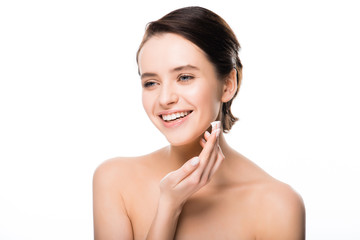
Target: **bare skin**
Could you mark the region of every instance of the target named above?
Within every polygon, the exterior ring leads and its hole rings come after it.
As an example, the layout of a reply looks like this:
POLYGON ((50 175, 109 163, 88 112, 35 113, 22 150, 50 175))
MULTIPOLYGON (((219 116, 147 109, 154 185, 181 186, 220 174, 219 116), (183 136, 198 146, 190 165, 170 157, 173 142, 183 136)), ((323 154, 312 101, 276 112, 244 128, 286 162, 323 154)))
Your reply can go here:
MULTIPOLYGON (((246 158, 229 147, 221 135, 220 145, 226 158, 212 178, 211 181, 188 199, 179 213, 174 239, 275 239, 280 240, 305 239, 305 213, 302 198, 287 185, 276 180, 246 158)), ((116 158, 103 163, 97 170, 94 176, 94 210, 96 239, 145 239, 156 215, 160 196, 159 182, 167 173, 175 170, 182 166, 181 156, 174 156, 170 146, 145 156, 133 158, 116 158)))
POLYGON ((96 240, 125 239, 154 239, 158 240, 181 239, 233 239, 300 240, 305 239, 305 212, 302 198, 287 185, 273 178, 249 160, 233 149, 227 144, 222 133, 217 137, 216 130, 212 131, 208 124, 215 120, 219 120, 220 104, 233 98, 236 85, 236 70, 232 71, 225 81, 218 81, 213 65, 207 59, 204 53, 192 43, 174 34, 165 34, 152 37, 144 46, 139 55, 139 67, 143 86, 143 104, 146 112, 153 123, 167 138, 170 145, 148 155, 130 158, 117 158, 109 160, 100 165, 94 174, 93 185, 94 226, 96 240), (177 125, 172 125, 160 116, 176 111, 189 113, 185 120, 177 125))

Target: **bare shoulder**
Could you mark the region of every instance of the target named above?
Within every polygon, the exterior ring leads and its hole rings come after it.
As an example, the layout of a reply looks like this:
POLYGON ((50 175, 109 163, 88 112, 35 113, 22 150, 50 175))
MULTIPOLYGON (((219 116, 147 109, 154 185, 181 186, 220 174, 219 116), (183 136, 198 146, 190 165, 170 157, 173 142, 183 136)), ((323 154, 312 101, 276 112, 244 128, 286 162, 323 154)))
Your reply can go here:
POLYGON ((122 179, 126 179, 127 175, 130 170, 131 166, 132 166, 130 158, 114 158, 105 161, 98 166, 95 171, 93 177, 93 184, 94 194, 97 194, 98 192, 103 193, 101 192, 106 191, 109 193, 114 193, 121 194, 122 187, 123 183, 122 179))
POLYGON ((240 155, 234 155, 241 161, 237 161, 239 164, 238 168, 232 166, 232 169, 236 169, 239 174, 237 176, 242 177, 241 186, 246 186, 247 191, 242 193, 241 197, 245 195, 249 197, 247 208, 251 210, 251 215, 254 221, 252 225, 254 233, 256 239, 263 239, 270 240, 274 239, 279 240, 300 240, 305 239, 305 209, 302 197, 291 186, 276 179, 271 176, 250 160, 240 155))
POLYGON ((94 173, 93 181, 100 181, 108 184, 111 183, 116 185, 120 185, 124 183, 128 184, 130 182, 125 180, 129 180, 137 173, 139 168, 146 164, 147 156, 139 156, 137 157, 118 157, 106 160, 97 167, 94 173))
POLYGON ((153 161, 162 153, 163 149, 159 150, 154 152, 146 155, 134 157, 118 157, 107 160, 100 164, 96 169, 94 173, 93 180, 94 184, 95 182, 102 183, 102 185, 107 185, 107 187, 120 187, 123 189, 131 187, 131 184, 136 184, 136 179, 143 179, 147 174, 155 168, 151 167, 155 165, 153 161))
POLYGON ((291 186, 275 179, 268 181, 264 183, 260 191, 262 196, 260 203, 260 207, 267 213, 272 214, 272 213, 282 211, 289 214, 294 213, 301 211, 304 207, 303 199, 291 186))
POLYGON ((126 158, 113 158, 115 159, 108 160, 104 162, 95 170, 93 178, 93 202, 94 236, 95 239, 112 239, 116 238, 121 239, 133 239, 133 233, 131 221, 128 215, 123 196, 123 188, 125 185, 122 180, 127 171, 125 170, 132 164, 129 164, 130 159, 126 158))
POLYGON ((117 206, 121 206, 121 211, 126 213, 123 195, 124 196, 127 190, 127 188, 131 188, 132 181, 131 180, 132 175, 131 174, 132 172, 136 172, 136 163, 140 159, 136 157, 117 157, 105 161, 98 166, 95 171, 93 177, 93 192, 94 204, 96 199, 101 199, 101 202, 111 202, 117 206))
POLYGON ((241 159, 240 163, 237 167, 233 165, 232 169, 236 169, 238 174, 242 178, 246 185, 250 186, 250 191, 257 200, 256 203, 261 209, 261 212, 270 214, 275 213, 272 211, 285 211, 291 213, 290 210, 295 211, 303 211, 304 205, 302 198, 291 186, 278 180, 274 178, 254 163, 248 159, 240 155, 239 159, 241 159))
POLYGON ((260 239, 285 239, 289 240, 294 239, 295 240, 305 239, 305 209, 302 197, 290 186, 275 179, 269 179, 261 184, 259 191, 258 214, 257 237, 260 239))
POLYGON ((131 206, 131 202, 128 198, 132 198, 134 194, 139 194, 139 191, 133 191, 133 189, 137 189, 141 185, 140 182, 143 178, 143 174, 148 168, 149 163, 153 158, 148 156, 132 157, 119 157, 107 160, 100 164, 94 172, 93 181, 93 205, 94 225, 95 239, 133 239, 133 228, 129 210, 131 206))
POLYGON ((124 177, 132 170, 130 169, 135 167, 134 164, 138 159, 137 157, 117 157, 115 158, 109 159, 101 163, 96 169, 94 173, 94 181, 100 180, 105 181, 114 181, 118 180, 119 176, 124 176, 124 177))

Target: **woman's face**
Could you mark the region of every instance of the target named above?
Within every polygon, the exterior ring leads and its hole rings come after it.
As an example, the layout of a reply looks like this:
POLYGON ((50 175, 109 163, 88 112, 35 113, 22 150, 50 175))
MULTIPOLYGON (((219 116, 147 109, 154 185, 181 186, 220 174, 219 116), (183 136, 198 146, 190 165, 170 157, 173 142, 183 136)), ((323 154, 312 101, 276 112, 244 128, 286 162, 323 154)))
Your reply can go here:
POLYGON ((188 144, 198 140, 201 135, 209 128, 211 122, 217 120, 220 111, 223 88, 222 81, 218 81, 214 65, 206 57, 204 52, 193 43, 178 35, 169 33, 152 36, 144 45, 139 53, 138 62, 142 85, 143 89, 142 94, 142 101, 145 110, 150 119, 154 124, 166 137, 169 142, 173 145, 179 145, 188 144))

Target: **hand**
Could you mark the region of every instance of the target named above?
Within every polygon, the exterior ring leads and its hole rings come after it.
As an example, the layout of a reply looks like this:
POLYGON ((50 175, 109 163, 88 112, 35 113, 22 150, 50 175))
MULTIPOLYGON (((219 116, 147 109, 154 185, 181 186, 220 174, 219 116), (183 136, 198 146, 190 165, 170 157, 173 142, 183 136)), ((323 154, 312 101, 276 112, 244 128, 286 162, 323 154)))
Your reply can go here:
POLYGON ((220 128, 218 127, 212 129, 212 133, 205 132, 204 136, 205 140, 203 138, 200 143, 203 149, 199 156, 200 157, 195 157, 187 161, 182 167, 175 171, 171 172, 162 179, 160 185, 160 200, 171 204, 175 208, 181 208, 188 198, 208 183, 213 175, 217 170, 224 159, 225 158, 218 144, 218 137, 220 133, 220 128))

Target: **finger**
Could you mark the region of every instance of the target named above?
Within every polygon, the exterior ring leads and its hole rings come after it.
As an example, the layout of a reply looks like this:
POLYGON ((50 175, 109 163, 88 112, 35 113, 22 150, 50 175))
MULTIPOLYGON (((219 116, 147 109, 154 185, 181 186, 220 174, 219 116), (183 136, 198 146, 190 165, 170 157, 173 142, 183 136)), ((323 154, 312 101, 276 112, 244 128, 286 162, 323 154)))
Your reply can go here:
POLYGON ((167 177, 173 173, 173 172, 174 171, 170 172, 163 177, 160 182, 160 183, 164 181, 167 177))
MULTIPOLYGON (((211 132, 212 134, 215 130, 220 129, 221 129, 221 121, 213 121, 215 122, 211 122, 211 132)), ((207 130, 204 134, 205 139, 208 140, 208 139, 211 135, 207 130)))
MULTIPOLYGON (((217 131, 217 138, 220 134, 221 130, 221 121, 213 121, 215 122, 211 122, 212 129, 212 133, 216 131, 217 131)), ((219 137, 217 140, 217 143, 219 143, 219 137)))
POLYGON ((162 179, 161 182, 165 181, 164 180, 168 181, 171 185, 175 186, 190 174, 198 167, 200 159, 198 158, 200 157, 194 157, 186 162, 183 166, 176 170, 172 172, 171 172, 162 179))
POLYGON ((220 148, 218 144, 218 134, 220 130, 221 129, 217 129, 211 134, 216 135, 216 142, 212 152, 211 153, 210 157, 209 155, 209 160, 207 165, 204 169, 201 179, 202 179, 207 182, 208 181, 212 170, 218 158, 218 155, 220 148))
POLYGON ((204 134, 204 137, 206 141, 208 140, 211 135, 207 130, 204 134))
POLYGON ((225 157, 220 147, 219 146, 218 155, 218 156, 215 162, 213 167, 210 172, 209 177, 210 179, 218 169, 225 158, 225 157))
POLYGON ((217 144, 216 143, 216 132, 213 132, 206 143, 205 143, 202 151, 199 156, 200 160, 200 165, 198 169, 196 171, 198 176, 202 179, 203 176, 207 176, 209 175, 209 167, 211 168, 216 158, 216 153, 213 153, 216 148, 217 144), (204 174, 204 170, 207 169, 205 173, 205 175, 204 174), (209 163, 211 165, 208 167, 209 163))
POLYGON ((205 136, 209 138, 211 135, 215 135, 216 136, 216 140, 215 145, 211 154, 209 157, 209 161, 208 162, 204 168, 201 178, 203 181, 208 182, 211 171, 216 161, 218 153, 218 149, 220 130, 221 132, 220 126, 220 122, 218 121, 212 123, 212 132, 210 135, 206 132, 205 131, 205 136))
POLYGON ((204 146, 204 147, 199 156, 201 165, 205 162, 207 162, 208 157, 210 156, 212 151, 213 151, 216 141, 216 134, 211 134, 204 146))
POLYGON ((207 142, 203 139, 200 140, 200 145, 204 148, 206 143, 207 142))
POLYGON ((218 155, 218 151, 216 151, 216 147, 215 146, 214 150, 209 157, 208 163, 207 164, 204 169, 200 179, 201 182, 205 183, 209 182, 210 178, 210 174, 217 160, 218 155))

